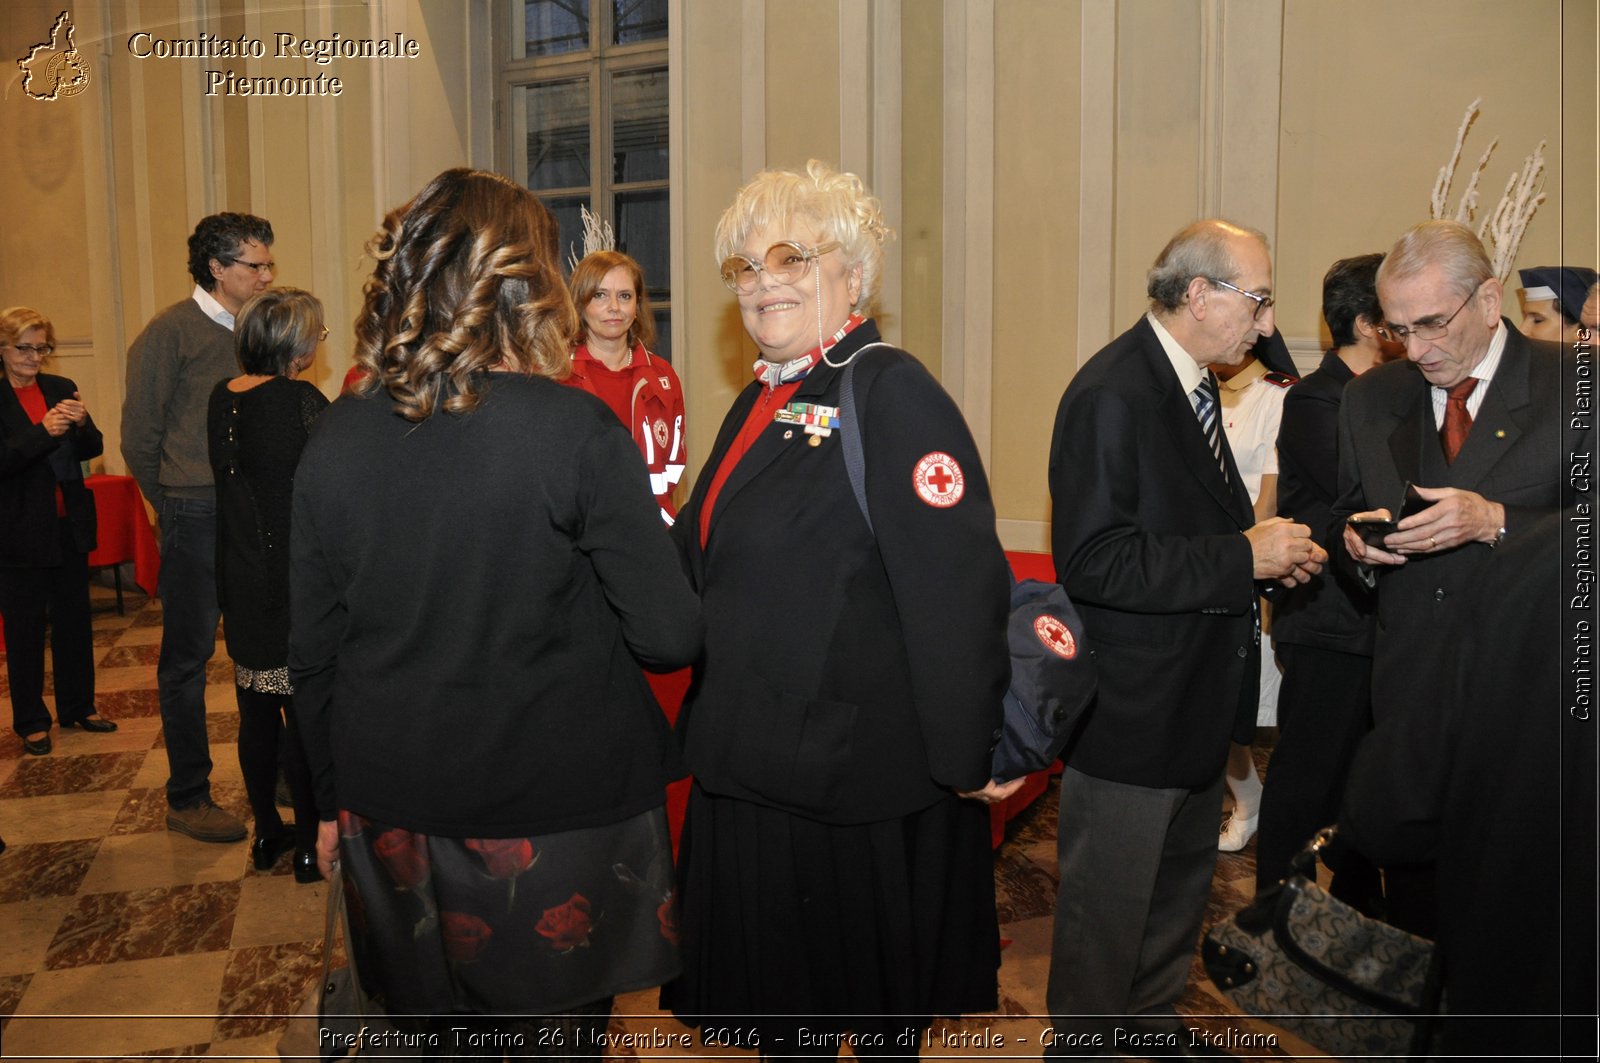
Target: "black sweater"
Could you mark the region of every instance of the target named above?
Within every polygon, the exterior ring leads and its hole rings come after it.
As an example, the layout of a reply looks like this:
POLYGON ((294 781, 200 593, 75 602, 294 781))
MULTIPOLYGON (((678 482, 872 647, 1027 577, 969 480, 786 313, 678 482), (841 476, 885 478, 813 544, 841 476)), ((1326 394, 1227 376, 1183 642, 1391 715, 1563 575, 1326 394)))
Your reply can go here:
POLYGON ((256 671, 281 668, 286 660, 289 623, 288 596, 290 512, 293 478, 312 424, 329 402, 311 383, 277 376, 243 392, 230 391, 227 380, 219 383, 211 395, 208 414, 209 457, 215 479, 218 506, 216 572, 219 607, 223 610, 226 645, 233 662, 256 671))
POLYGON ((387 395, 344 396, 318 420, 296 478, 293 506, 290 665, 302 729, 324 819, 342 808, 416 831, 456 837, 524 836, 616 822, 662 803, 665 783, 679 773, 676 746, 639 668, 675 669, 695 657, 703 638, 700 612, 654 506, 644 465, 627 432, 599 399, 541 378, 491 374, 480 406, 469 415, 436 414, 418 426, 397 416, 387 395))

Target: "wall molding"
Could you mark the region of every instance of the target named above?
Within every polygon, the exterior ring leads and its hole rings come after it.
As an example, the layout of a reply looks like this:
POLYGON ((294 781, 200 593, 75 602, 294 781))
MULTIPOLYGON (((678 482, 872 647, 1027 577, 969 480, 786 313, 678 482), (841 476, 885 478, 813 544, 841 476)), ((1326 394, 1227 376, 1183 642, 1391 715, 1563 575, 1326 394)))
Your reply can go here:
POLYGON ((740 29, 740 120, 741 170, 738 181, 741 186, 766 165, 766 0, 742 0, 740 29))
POLYGON ((1073 364, 1074 370, 1112 339, 1115 262, 1117 55, 1117 0, 1083 0, 1081 15, 1079 146, 1080 156, 1077 343, 1073 364))
MULTIPOLYGON (((668 30, 667 48, 668 80, 669 226, 669 284, 674 295, 671 319, 671 348, 673 352, 686 352, 688 347, 687 313, 679 311, 687 309, 687 220, 686 203, 689 185, 689 170, 686 155, 685 116, 688 108, 687 79, 683 25, 685 0, 667 0, 668 30)), ((689 393, 693 361, 680 353, 674 362, 685 396, 689 393)))
POLYGON ((998 537, 1004 549, 1012 551, 1021 551, 1050 554, 1051 550, 1050 539, 1051 524, 1046 521, 1000 519, 996 521, 998 537))
POLYGON ((995 6, 993 0, 944 0, 944 108, 943 227, 944 253, 943 384, 962 410, 986 467, 992 460, 993 389, 994 119, 995 6))
MULTIPOLYGON (((903 124, 904 80, 901 0, 875 0, 873 36, 873 186, 893 227, 903 229, 904 207, 903 159, 903 124)), ((902 321, 904 312, 903 241, 895 238, 885 247, 883 269, 877 301, 881 310, 886 338, 895 343, 903 340, 902 321)))

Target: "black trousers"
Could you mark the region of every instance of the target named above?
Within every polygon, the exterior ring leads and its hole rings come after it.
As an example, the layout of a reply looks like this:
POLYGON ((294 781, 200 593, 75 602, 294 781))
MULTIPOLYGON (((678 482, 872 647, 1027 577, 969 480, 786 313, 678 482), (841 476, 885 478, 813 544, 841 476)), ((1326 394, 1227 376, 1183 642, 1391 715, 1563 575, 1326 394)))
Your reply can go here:
MULTIPOLYGON (((1275 648, 1283 674, 1278 713, 1280 735, 1267 768, 1258 837, 1256 888, 1259 893, 1287 875, 1290 861, 1318 830, 1337 821, 1352 760, 1362 739, 1371 728, 1371 657, 1282 642, 1275 648)), ((1379 891, 1377 868, 1348 847, 1337 847, 1324 857, 1334 872, 1333 893, 1368 912, 1379 891)))
POLYGON ((63 565, 45 568, 0 568, 0 615, 3 619, 14 731, 21 736, 50 730, 51 718, 44 701, 44 659, 47 624, 50 634, 57 721, 73 724, 94 713, 95 684, 89 596, 87 555, 77 548, 68 519, 58 521, 63 565))
POLYGON ((255 821, 256 837, 280 837, 286 830, 276 805, 275 796, 281 749, 283 773, 291 793, 296 816, 295 847, 302 851, 314 851, 319 817, 314 798, 310 773, 303 751, 291 697, 234 687, 241 717, 238 738, 238 755, 245 785, 255 821))

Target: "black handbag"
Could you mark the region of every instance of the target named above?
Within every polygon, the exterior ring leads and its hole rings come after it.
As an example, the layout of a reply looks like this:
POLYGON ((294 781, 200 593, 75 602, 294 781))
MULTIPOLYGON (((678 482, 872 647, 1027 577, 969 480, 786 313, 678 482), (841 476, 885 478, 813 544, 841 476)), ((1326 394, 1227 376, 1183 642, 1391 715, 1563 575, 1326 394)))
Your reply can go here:
POLYGON ((326 1062, 359 1056, 366 1035, 377 1029, 391 1029, 383 1009, 363 990, 353 966, 331 968, 336 926, 341 930, 348 946, 350 938, 343 896, 342 872, 336 863, 328 882, 328 900, 320 977, 310 988, 276 1045, 279 1057, 286 1060, 318 1060, 326 1062))
POLYGON ((1335 898, 1315 882, 1317 856, 1335 834, 1332 827, 1321 831, 1294 861, 1288 878, 1259 894, 1251 904, 1210 929, 1202 945, 1202 960, 1207 973, 1219 990, 1242 1011, 1265 1018, 1330 1054, 1344 1057, 1409 1055, 1422 1033, 1422 1017, 1438 1009, 1433 967, 1434 943, 1367 916, 1335 898))

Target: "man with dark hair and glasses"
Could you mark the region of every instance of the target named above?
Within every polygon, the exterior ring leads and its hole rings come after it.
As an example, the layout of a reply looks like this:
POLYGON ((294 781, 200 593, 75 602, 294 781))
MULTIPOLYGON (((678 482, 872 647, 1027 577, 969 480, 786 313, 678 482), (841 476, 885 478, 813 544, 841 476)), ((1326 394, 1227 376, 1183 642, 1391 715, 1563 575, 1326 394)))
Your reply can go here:
POLYGON ((1087 648, 1096 656, 1099 700, 1065 754, 1058 846, 1060 876, 1047 998, 1055 1036, 1047 1055, 1155 1055, 1190 1043, 1173 1009, 1186 985, 1215 867, 1224 765, 1231 739, 1249 743, 1255 729, 1260 645, 1256 605, 1263 582, 1299 583, 1319 571, 1326 555, 1306 526, 1278 517, 1255 521, 1248 492, 1221 427, 1213 365, 1237 365, 1273 328, 1272 266, 1262 235, 1218 219, 1193 223, 1172 238, 1147 276, 1150 311, 1077 370, 1059 405, 1048 465, 1053 509, 1052 546, 1056 573, 1083 615, 1087 648))
MULTIPOLYGON (((1388 328, 1404 345, 1407 359, 1379 366, 1350 382, 1340 414, 1339 491, 1333 518, 1342 522, 1343 549, 1331 552, 1377 592, 1377 633, 1372 674, 1372 715, 1377 730, 1441 696, 1454 653, 1466 634, 1461 609, 1496 548, 1543 516, 1587 497, 1567 474, 1567 455, 1592 453, 1588 418, 1569 424, 1562 411, 1563 352, 1554 344, 1528 340, 1501 315, 1503 289, 1478 238, 1460 222, 1436 221, 1416 225, 1399 240, 1379 268, 1376 285, 1388 328), (1400 516, 1392 531, 1361 525, 1400 516)), ((1434 928, 1431 854, 1422 853, 1413 867, 1387 866, 1385 885, 1389 919, 1404 928, 1431 938, 1434 928)))
POLYGON ((214 651, 219 612, 214 567, 216 540, 215 496, 206 435, 207 401, 217 383, 238 373, 233 332, 235 316, 252 296, 272 285, 275 267, 269 252, 275 236, 269 222, 253 215, 229 212, 203 217, 188 241, 188 268, 196 284, 190 296, 157 314, 129 347, 121 428, 123 457, 146 498, 159 514, 162 561, 159 590, 163 608, 163 629, 157 675, 161 717, 169 765, 167 827, 203 842, 234 842, 246 837, 244 822, 213 804, 210 789, 211 760, 205 720, 206 666, 214 651))
MULTIPOLYGON (((1290 860, 1319 829, 1335 821, 1354 749, 1371 726, 1370 679, 1374 624, 1369 591, 1332 566, 1316 578, 1283 594, 1273 606, 1273 641, 1282 676, 1277 722, 1279 730, 1263 792, 1256 862, 1256 889, 1260 893, 1288 875, 1290 860)), ((1286 394, 1277 446, 1279 465, 1277 512, 1308 524, 1318 542, 1338 549, 1338 530, 1327 540, 1338 481, 1338 418, 1346 386, 1358 376, 1405 353, 1386 327, 1375 287, 1382 252, 1338 260, 1327 272, 1322 282, 1322 311, 1333 344, 1317 367, 1286 394)), ((1324 855, 1336 872, 1332 887, 1335 895, 1368 911, 1378 891, 1376 868, 1344 850, 1324 849, 1324 855)))

